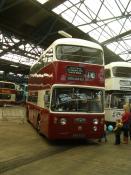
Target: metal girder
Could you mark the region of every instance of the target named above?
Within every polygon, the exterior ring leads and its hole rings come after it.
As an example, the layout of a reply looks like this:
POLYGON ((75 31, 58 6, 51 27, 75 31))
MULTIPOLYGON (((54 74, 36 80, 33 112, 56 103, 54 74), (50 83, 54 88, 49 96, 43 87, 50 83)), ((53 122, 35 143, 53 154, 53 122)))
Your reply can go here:
POLYGON ((101 43, 103 45, 105 45, 111 43, 115 41, 117 42, 117 41, 121 39, 119 38, 121 38, 130 34, 131 34, 131 30, 128 31, 123 33, 109 39, 101 43))
POLYGON ((6 31, 6 34, 5 32, 1 32, 0 43, 0 57, 10 52, 16 54, 27 57, 32 59, 37 60, 41 53, 37 48, 37 46, 34 47, 34 44, 31 44, 27 42, 27 41, 23 39, 19 39, 19 40, 15 38, 12 34, 6 31), (21 49, 20 46, 23 46, 21 49), (28 44, 28 46, 25 45, 28 44))

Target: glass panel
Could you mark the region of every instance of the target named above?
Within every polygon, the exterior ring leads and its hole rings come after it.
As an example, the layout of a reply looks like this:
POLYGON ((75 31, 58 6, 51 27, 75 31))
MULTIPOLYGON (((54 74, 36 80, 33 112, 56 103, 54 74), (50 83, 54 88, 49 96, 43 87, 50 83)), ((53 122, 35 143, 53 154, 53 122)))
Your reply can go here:
POLYGON ((48 109, 50 102, 50 91, 46 91, 44 97, 44 101, 45 107, 47 107, 48 109))
POLYGON ((105 108, 109 108, 110 104, 110 95, 105 93, 105 108))
POLYGON ((102 51, 98 49, 86 47, 79 46, 67 45, 59 45, 58 47, 57 45, 56 52, 56 57, 58 60, 73 61, 78 62, 82 62, 94 64, 98 64, 102 65, 103 63, 103 58, 102 51))
POLYGON ((67 112, 80 112, 95 113, 99 113, 103 112, 103 92, 102 90, 98 90, 83 88, 77 88, 69 87, 63 88, 65 87, 58 87, 53 90, 51 106, 52 111, 67 112))
POLYGON ((112 94, 111 99, 111 107, 114 108, 115 107, 116 108, 123 109, 123 105, 126 103, 130 103, 131 105, 131 92, 126 93, 128 92, 124 92, 124 94, 122 93, 116 93, 112 94))
POLYGON ((11 99, 11 95, 9 94, 0 94, 0 99, 4 100, 8 100, 11 99))
POLYGON ((116 77, 120 77, 131 78, 131 68, 129 67, 116 67, 112 68, 113 75, 116 77))
MULTIPOLYGON (((112 44, 113 40, 108 42, 108 39, 113 38, 118 35, 122 34, 130 30, 131 26, 130 13, 131 5, 131 1, 129 0, 124 1, 116 0, 103 0, 105 1, 99 0, 85 0, 80 1, 68 0, 63 3, 63 4, 56 7, 51 11, 53 11, 58 14, 72 24, 96 40, 105 45, 114 52, 122 58, 122 59, 130 61, 131 55, 130 51, 131 49, 131 44, 126 42, 128 41, 127 40, 125 36, 120 39, 117 39, 117 44, 112 44), (70 4, 67 7, 66 3, 70 4), (71 17, 70 14, 74 14, 71 17), (127 54, 127 56, 126 56, 122 54, 127 54)), ((128 35, 129 37, 129 41, 130 43, 130 35, 128 35)))
POLYGON ((0 88, 6 88, 11 89, 15 89, 15 85, 13 84, 6 83, 2 82, 0 82, 0 88))

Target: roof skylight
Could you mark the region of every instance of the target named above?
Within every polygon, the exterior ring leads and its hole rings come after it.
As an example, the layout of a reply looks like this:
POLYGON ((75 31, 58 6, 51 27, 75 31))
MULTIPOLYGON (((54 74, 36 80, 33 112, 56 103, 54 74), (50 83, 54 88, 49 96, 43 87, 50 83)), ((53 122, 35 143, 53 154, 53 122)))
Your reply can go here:
POLYGON ((39 3, 44 4, 48 1, 50 0, 37 0, 39 3))
POLYGON ((124 36, 120 37, 120 39, 114 40, 115 37, 127 32, 131 29, 131 1, 129 0, 124 1, 116 0, 109 0, 111 1, 106 0, 102 1, 103 0, 74 0, 67 0, 62 4, 53 9, 52 11, 59 15, 66 20, 71 23, 78 28, 89 35, 100 43, 104 44, 105 45, 110 49, 120 56, 122 58, 127 61, 131 59, 131 42, 130 40, 126 40, 124 36), (125 55, 127 56, 122 56, 125 55))

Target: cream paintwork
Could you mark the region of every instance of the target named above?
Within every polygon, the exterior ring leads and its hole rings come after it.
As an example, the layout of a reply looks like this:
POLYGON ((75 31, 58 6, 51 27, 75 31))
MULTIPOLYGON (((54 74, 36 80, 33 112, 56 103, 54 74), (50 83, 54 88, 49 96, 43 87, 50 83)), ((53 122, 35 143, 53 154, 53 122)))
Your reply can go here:
POLYGON ((38 100, 37 105, 40 107, 44 108, 44 99, 45 91, 43 90, 39 90, 38 93, 38 100))
MULTIPOLYGON (((119 93, 122 88, 124 93, 125 92, 127 91, 126 88, 128 88, 128 91, 131 91, 131 86, 124 85, 120 84, 121 79, 123 81, 130 81, 131 83, 131 78, 115 77, 113 76, 112 72, 112 68, 115 67, 131 67, 131 63, 123 62, 113 62, 105 66, 105 69, 110 69, 111 71, 111 78, 109 78, 105 79, 105 89, 106 91, 110 91, 111 94, 111 90, 113 94, 114 90, 119 93)), ((106 121, 111 122, 115 122, 116 119, 121 117, 122 116, 117 117, 113 117, 113 113, 118 113, 122 114, 123 110, 124 109, 112 108, 105 108, 105 117, 106 121)))

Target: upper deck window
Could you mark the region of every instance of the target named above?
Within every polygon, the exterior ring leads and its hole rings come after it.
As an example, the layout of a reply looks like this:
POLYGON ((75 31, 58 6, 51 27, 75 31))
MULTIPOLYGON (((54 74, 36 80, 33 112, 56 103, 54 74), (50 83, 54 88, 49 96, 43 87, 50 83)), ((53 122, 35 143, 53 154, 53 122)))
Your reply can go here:
POLYGON ((112 70, 113 76, 118 77, 120 77, 131 78, 131 67, 113 67, 112 70))
POLYGON ((103 55, 101 50, 95 48, 91 48, 82 46, 66 45, 58 45, 56 49, 56 58, 59 60, 71 61, 80 62, 88 63, 93 64, 97 64, 102 65, 103 63, 103 55))
POLYGON ((6 88, 11 89, 15 89, 15 85, 13 84, 8 83, 0 82, 0 88, 6 88))
POLYGON ((53 50, 51 47, 50 49, 46 51, 43 55, 41 55, 40 59, 36 62, 37 63, 33 65, 30 71, 31 74, 36 73, 42 68, 50 64, 53 60, 53 50))

